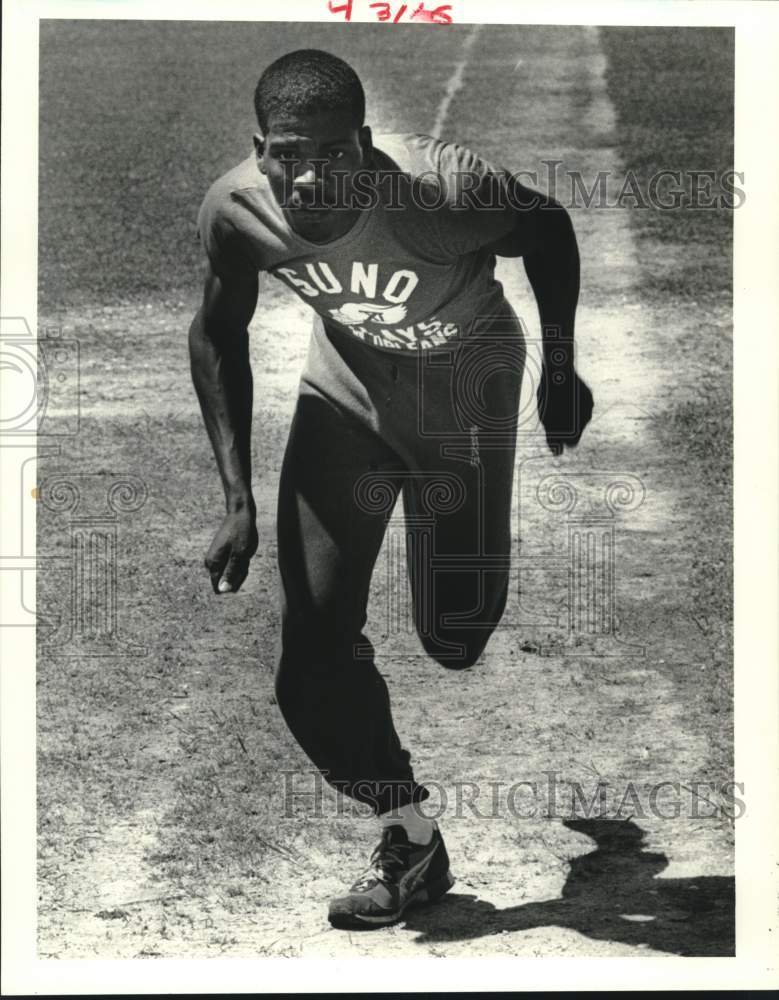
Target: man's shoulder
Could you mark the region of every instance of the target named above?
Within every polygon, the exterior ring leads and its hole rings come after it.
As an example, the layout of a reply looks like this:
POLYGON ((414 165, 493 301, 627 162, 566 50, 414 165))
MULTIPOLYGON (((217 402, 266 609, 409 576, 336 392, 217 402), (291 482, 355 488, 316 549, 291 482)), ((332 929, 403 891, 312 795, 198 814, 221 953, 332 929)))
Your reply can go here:
POLYGON ((201 204, 197 219, 197 234, 213 264, 217 267, 220 256, 248 261, 256 270, 263 269, 279 252, 284 253, 284 242, 280 236, 284 227, 265 176, 259 171, 255 155, 253 154, 223 174, 211 184, 201 204))
POLYGON ((270 194, 266 179, 258 170, 256 156, 252 154, 217 178, 208 189, 201 205, 199 216, 201 221, 206 218, 213 220, 219 217, 235 217, 240 210, 240 194, 249 192, 258 203, 263 203, 270 194))
POLYGON ((503 172, 499 168, 466 146, 456 142, 422 133, 388 133, 375 136, 375 160, 379 168, 399 170, 413 177, 437 175, 447 179, 455 172, 468 172, 482 174, 503 172))
POLYGON ((433 136, 421 133, 383 133, 374 137, 374 163, 380 171, 397 171, 415 177, 436 171, 442 142, 433 136))
POLYGON ((411 247, 420 246, 433 255, 448 259, 494 244, 512 230, 515 220, 507 186, 508 172, 464 145, 420 133, 377 135, 375 142, 377 152, 374 158, 376 170, 399 171, 406 177, 411 198, 405 201, 400 195, 404 187, 382 184, 390 207, 403 207, 412 209, 404 213, 388 212, 387 217, 401 240, 406 240, 411 247))

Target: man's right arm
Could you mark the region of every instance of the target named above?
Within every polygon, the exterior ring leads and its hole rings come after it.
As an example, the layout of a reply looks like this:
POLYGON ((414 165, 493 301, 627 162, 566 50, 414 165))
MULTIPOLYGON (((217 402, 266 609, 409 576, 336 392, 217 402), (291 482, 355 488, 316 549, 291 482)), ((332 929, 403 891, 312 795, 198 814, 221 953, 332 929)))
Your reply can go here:
POLYGON ((226 513, 206 556, 206 563, 215 593, 237 591, 248 574, 249 561, 257 549, 256 507, 251 488, 251 430, 253 385, 248 346, 248 326, 256 307, 258 292, 258 276, 241 272, 236 278, 217 274, 209 264, 205 282, 203 302, 190 327, 189 346, 192 378, 219 470, 225 494, 226 513))

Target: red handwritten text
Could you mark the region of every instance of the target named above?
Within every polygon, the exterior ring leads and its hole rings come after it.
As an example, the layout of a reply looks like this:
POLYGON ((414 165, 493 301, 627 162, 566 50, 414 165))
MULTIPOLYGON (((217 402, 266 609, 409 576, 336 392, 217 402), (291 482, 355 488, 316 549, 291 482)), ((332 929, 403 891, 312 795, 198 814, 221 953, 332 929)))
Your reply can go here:
MULTIPOLYGON (((384 22, 390 21, 397 23, 404 19, 439 24, 447 24, 452 23, 451 4, 437 6, 433 9, 426 9, 424 3, 420 3, 410 11, 407 3, 394 4, 387 2, 374 2, 367 5, 374 13, 377 21, 384 22)), ((343 14, 346 21, 351 21, 355 0, 348 0, 344 3, 338 3, 333 0, 328 0, 328 11, 334 15, 343 14)))

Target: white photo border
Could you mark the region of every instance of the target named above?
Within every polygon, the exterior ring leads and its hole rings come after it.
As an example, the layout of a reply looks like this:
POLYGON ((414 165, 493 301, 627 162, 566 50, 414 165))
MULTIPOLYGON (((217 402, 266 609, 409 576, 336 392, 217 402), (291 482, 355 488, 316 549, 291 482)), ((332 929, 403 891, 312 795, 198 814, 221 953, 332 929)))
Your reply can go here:
MULTIPOLYGON (((779 284, 779 145, 770 121, 779 121, 779 5, 772 2, 689 2, 633 0, 588 3, 451 0, 456 22, 736 26, 736 169, 745 173, 746 202, 734 216, 735 596, 736 781, 747 785, 747 807, 736 828, 737 956, 733 958, 528 959, 378 959, 40 960, 36 959, 35 822, 35 638, 32 629, 0 629, 2 738, 3 993, 91 994, 95 993, 238 992, 276 991, 347 992, 362 990, 367 982, 391 985, 394 990, 434 991, 625 988, 766 988, 777 985, 777 861, 779 738, 777 519, 779 507, 779 284)), ((2 275, 0 281, 0 315, 25 317, 34 333, 37 322, 38 24, 40 19, 108 19, 333 21, 325 0, 298 0, 294 5, 242 0, 168 0, 164 5, 140 0, 36 2, 32 0, 6 0, 3 13, 2 164, 2 275)), ((4 502, 17 484, 5 481, 1 528, 7 538, 20 528, 4 502)), ((356 2, 353 20, 368 19, 356 2)))

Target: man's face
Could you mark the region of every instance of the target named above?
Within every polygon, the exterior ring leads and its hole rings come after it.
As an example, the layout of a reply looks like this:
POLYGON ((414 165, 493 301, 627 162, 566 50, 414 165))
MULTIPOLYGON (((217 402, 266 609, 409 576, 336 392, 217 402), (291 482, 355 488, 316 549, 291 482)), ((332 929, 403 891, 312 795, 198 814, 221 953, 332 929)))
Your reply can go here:
POLYGON ((314 242, 325 242, 348 230, 356 215, 351 199, 353 175, 369 161, 371 153, 370 129, 356 127, 348 114, 337 112, 311 116, 301 115, 269 120, 266 136, 256 135, 255 140, 259 167, 267 177, 272 191, 292 229, 314 242))

